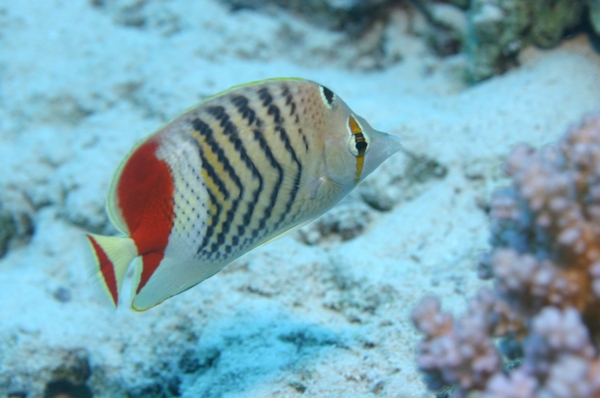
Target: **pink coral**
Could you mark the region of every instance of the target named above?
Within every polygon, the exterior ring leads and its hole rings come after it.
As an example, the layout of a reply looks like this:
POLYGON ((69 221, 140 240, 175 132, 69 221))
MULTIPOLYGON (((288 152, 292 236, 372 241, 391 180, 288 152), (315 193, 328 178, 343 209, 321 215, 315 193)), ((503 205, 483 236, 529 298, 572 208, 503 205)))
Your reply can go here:
POLYGON ((557 143, 537 151, 525 145, 516 146, 507 160, 506 172, 512 179, 512 186, 496 192, 491 203, 491 251, 481 259, 480 276, 494 279, 494 291, 483 287, 469 303, 469 313, 456 319, 440 311, 439 300, 430 297, 423 299, 413 312, 413 322, 426 337, 419 347, 417 362, 429 387, 433 390, 449 385, 454 387, 454 395, 460 397, 476 392, 482 397, 600 397, 600 360, 598 354, 600 336, 600 115, 586 117, 580 126, 574 127, 557 143), (516 356, 522 357, 521 363, 510 372, 507 368, 508 360, 516 356))

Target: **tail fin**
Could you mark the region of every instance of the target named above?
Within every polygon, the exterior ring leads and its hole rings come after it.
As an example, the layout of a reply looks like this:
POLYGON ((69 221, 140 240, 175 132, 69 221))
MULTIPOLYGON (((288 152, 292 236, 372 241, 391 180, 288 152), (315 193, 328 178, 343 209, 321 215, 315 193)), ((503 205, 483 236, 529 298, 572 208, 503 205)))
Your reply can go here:
POLYGON ((138 254, 136 245, 132 239, 125 237, 110 237, 91 234, 86 234, 88 239, 94 256, 96 271, 102 286, 116 307, 118 304, 122 283, 126 272, 131 262, 138 254))

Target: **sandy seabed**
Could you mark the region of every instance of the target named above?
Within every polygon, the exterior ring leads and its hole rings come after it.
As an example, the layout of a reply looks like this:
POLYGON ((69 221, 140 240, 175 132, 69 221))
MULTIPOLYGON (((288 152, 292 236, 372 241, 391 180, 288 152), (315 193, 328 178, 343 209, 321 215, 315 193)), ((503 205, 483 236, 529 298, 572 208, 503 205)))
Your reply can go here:
POLYGON ((84 385, 97 397, 237 397, 298 396, 356 397, 375 395, 395 397, 429 397, 413 363, 419 338, 408 317, 413 306, 424 294, 439 294, 448 310, 463 310, 466 298, 481 284, 473 271, 479 254, 487 249, 488 227, 485 209, 494 188, 506 184, 501 171, 503 158, 518 141, 540 146, 556 139, 585 114, 600 109, 600 59, 584 36, 574 37, 553 50, 528 49, 521 55, 519 68, 470 88, 460 83, 461 57, 439 60, 428 52, 422 40, 405 32, 401 25, 408 17, 399 9, 386 33, 386 51, 399 53, 402 60, 375 71, 363 72, 347 68, 362 56, 341 34, 323 31, 283 14, 266 15, 248 11, 232 12, 214 1, 148 1, 133 21, 118 2, 27 1, 0 4, 0 205, 17 220, 29 220, 34 232, 29 240, 16 239, 0 262, 0 396, 25 391, 28 397, 41 396, 48 383, 64 378, 84 385), (114 311, 93 277, 84 232, 114 233, 104 211, 104 198, 114 170, 133 144, 202 98, 236 84, 277 76, 301 76, 327 85, 376 128, 400 136, 408 153, 392 157, 332 212, 298 232, 247 254, 204 283, 146 312, 137 314, 124 305, 114 311), (415 158, 430 172, 414 173, 415 158))

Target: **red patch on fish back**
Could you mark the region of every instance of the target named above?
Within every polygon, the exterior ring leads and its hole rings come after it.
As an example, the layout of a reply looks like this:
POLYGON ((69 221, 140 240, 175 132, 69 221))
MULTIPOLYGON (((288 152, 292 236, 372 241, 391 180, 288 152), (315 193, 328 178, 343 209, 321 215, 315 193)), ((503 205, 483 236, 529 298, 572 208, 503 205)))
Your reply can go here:
POLYGON ((97 257, 99 264, 100 271, 105 282, 107 286, 116 307, 118 303, 118 290, 114 267, 114 265, 100 245, 96 241, 92 236, 86 235, 93 247, 97 257))
POLYGON ((140 281, 136 293, 140 291, 147 282, 161 262, 173 224, 174 212, 174 185, 169 165, 164 161, 157 158, 156 154, 159 144, 158 139, 150 139, 139 147, 131 156, 123 168, 118 185, 117 192, 118 202, 123 218, 138 249, 138 253, 143 256, 143 267, 140 281))

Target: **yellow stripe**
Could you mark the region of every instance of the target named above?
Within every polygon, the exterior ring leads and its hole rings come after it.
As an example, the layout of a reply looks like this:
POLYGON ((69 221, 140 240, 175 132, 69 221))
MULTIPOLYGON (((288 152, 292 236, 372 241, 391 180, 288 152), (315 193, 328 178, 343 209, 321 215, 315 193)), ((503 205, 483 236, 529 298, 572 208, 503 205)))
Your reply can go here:
POLYGON ((357 161, 356 166, 356 176, 354 180, 355 185, 356 184, 359 182, 363 167, 364 161, 364 153, 358 155, 356 161, 357 161))
MULTIPOLYGON (((204 168, 201 168, 200 172, 203 180, 207 187, 215 196, 221 205, 227 204, 227 202, 224 195, 204 168)), ((217 160, 217 156, 210 150, 205 150, 204 155, 208 164, 215 169, 215 173, 220 177, 224 175, 222 168, 217 160)), ((199 142, 202 148, 208 148, 199 132, 193 131, 190 135, 199 142)), ((209 210, 209 214, 214 214, 218 211, 216 207, 210 200, 206 202, 209 210)), ((219 232, 216 229, 221 220, 219 219, 215 225, 211 225, 215 228, 215 233, 219 232)), ((226 210, 222 206, 221 218, 226 210)), ((227 184, 223 181, 228 189, 227 184)))
MULTIPOLYGON (((349 116, 349 124, 351 131, 355 138, 357 142, 364 142, 366 141, 362 133, 362 130, 358 123, 354 118, 355 117, 349 116)), ((364 162, 364 157, 366 149, 361 149, 356 157, 356 176, 353 183, 357 184, 360 179, 362 173, 364 162)))
POLYGON ((349 123, 352 134, 355 135, 359 133, 362 133, 362 130, 358 124, 358 122, 353 118, 355 117, 350 116, 349 119, 349 123))

